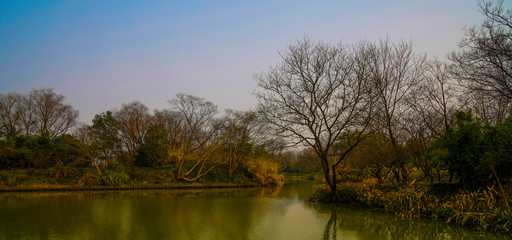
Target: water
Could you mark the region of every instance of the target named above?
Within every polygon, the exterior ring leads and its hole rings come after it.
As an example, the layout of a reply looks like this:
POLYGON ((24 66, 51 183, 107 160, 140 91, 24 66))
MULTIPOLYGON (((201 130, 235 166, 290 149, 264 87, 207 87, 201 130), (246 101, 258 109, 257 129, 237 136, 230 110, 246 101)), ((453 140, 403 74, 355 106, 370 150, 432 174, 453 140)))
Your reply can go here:
POLYGON ((303 239, 507 239, 503 236, 473 231, 428 220, 398 219, 394 216, 365 210, 310 203, 306 200, 312 191, 313 183, 306 181, 289 182, 280 188, 181 190, 102 192, 28 193, 0 193, 0 239, 168 239, 303 239))

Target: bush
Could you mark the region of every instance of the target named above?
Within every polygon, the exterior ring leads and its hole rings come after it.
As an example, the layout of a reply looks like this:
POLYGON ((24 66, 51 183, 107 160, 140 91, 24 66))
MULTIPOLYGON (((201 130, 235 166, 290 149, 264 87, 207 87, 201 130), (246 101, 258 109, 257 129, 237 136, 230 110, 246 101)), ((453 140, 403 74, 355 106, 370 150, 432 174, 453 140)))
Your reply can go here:
POLYGON ((494 126, 485 125, 478 119, 474 118, 470 112, 457 112, 456 117, 455 127, 444 133, 442 137, 436 140, 429 149, 430 157, 441 159, 449 169, 451 176, 457 176, 463 184, 472 189, 493 185, 497 179, 503 181, 509 179, 512 168, 512 115, 505 121, 494 126))
POLYGON ((278 174, 279 172, 279 168, 278 164, 267 160, 260 159, 256 159, 252 161, 248 161, 245 165, 247 171, 254 174, 256 179, 260 184, 265 185, 280 185, 284 183, 284 177, 282 174, 278 174))
POLYGON ((70 179, 77 178, 82 175, 79 169, 71 167, 59 166, 60 165, 57 166, 49 169, 48 176, 48 177, 53 179, 55 180, 66 179, 70 179))
POLYGON ((23 149, 19 149, 8 146, 0 146, 0 169, 4 169, 21 168, 26 167, 28 162, 27 157, 27 151, 23 149))
POLYGON ((118 186, 124 184, 128 182, 130 178, 128 174, 126 173, 125 168, 122 164, 118 163, 110 163, 103 172, 104 180, 105 185, 110 186, 118 186))
POLYGON ((87 172, 79 179, 79 185, 83 184, 84 185, 91 186, 98 185, 100 182, 101 178, 97 173, 87 172))
POLYGON ((2 181, 6 184, 5 185, 12 187, 16 186, 22 183, 26 176, 23 174, 19 174, 15 172, 0 171, 0 181, 2 181))

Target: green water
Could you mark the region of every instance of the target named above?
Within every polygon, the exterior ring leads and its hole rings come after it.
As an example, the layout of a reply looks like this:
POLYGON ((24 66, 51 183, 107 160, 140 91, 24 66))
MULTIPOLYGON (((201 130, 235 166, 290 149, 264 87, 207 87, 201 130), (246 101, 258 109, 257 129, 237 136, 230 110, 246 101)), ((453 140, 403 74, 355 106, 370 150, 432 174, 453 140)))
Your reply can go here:
POLYGON ((279 239, 454 239, 506 239, 506 237, 469 230, 427 220, 417 220, 397 219, 393 216, 366 210, 311 203, 306 201, 312 191, 313 183, 305 181, 287 183, 281 188, 266 188, 207 190, 168 190, 146 191, 102 192, 32 193, 0 193, 0 239, 171 239, 260 239, 264 240, 279 239))

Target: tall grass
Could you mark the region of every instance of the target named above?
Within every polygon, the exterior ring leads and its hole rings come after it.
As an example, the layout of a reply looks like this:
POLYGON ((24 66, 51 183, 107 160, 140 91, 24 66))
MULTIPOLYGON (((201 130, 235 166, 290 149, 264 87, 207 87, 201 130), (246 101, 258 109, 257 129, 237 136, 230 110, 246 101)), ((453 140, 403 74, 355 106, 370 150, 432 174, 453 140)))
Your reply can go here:
POLYGON ((444 202, 442 206, 451 210, 452 214, 447 220, 447 223, 454 222, 459 225, 469 226, 477 229, 490 230, 501 232, 506 232, 511 233, 512 227, 512 213, 506 206, 505 199, 493 187, 488 187, 487 189, 471 192, 467 191, 463 191, 452 196, 448 202, 444 202))
POLYGON ((402 217, 423 217, 440 219, 452 224, 469 227, 480 230, 486 230, 504 233, 508 234, 512 234, 512 213, 507 207, 506 200, 499 191, 496 191, 494 187, 490 187, 476 191, 461 191, 446 197, 438 197, 430 193, 428 187, 424 186, 419 186, 412 184, 400 186, 391 186, 381 185, 368 181, 363 181, 362 183, 340 188, 340 194, 346 193, 356 195, 357 201, 367 206, 374 208, 382 209, 387 212, 392 213, 402 217))

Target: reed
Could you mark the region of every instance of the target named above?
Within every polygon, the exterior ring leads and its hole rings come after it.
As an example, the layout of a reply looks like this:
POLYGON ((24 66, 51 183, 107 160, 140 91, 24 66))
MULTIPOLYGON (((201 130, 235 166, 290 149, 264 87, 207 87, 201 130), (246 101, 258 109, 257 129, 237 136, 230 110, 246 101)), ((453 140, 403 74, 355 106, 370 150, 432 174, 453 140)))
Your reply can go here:
POLYGON ((493 187, 472 191, 463 190, 445 197, 439 197, 431 194, 428 186, 420 186, 414 183, 399 186, 381 185, 369 180, 356 184, 350 184, 350 186, 342 186, 339 190, 340 194, 347 194, 354 195, 358 202, 366 206, 376 209, 380 209, 404 218, 412 218, 421 217, 438 219, 450 224, 469 227, 474 229, 498 232, 512 235, 512 213, 507 206, 507 200, 502 191, 498 191, 493 187))

